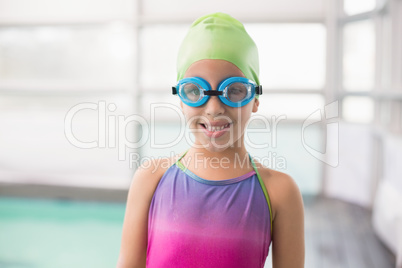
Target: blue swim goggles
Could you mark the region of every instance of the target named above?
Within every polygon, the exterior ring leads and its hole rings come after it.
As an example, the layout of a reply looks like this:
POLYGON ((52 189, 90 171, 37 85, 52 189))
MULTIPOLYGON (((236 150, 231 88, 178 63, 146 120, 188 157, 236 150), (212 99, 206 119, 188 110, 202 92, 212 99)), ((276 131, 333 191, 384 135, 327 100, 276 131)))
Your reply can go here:
POLYGON ((180 80, 176 86, 172 88, 172 95, 179 95, 180 99, 187 105, 193 107, 198 107, 207 102, 210 96, 218 96, 223 103, 231 107, 241 107, 249 103, 255 96, 255 94, 262 95, 262 86, 244 77, 231 77, 224 80, 220 83, 217 90, 213 90, 208 82, 202 78, 198 77, 190 77, 180 80))

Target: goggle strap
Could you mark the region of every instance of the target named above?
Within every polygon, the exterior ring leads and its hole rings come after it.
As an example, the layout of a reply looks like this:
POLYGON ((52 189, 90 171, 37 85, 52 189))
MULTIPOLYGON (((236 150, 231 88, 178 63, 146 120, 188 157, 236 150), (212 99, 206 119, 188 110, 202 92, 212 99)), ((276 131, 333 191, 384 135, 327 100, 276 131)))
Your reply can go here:
POLYGON ((178 94, 177 93, 176 87, 172 87, 172 94, 174 95, 178 94))
POLYGON ((262 95, 262 85, 259 85, 255 87, 255 94, 260 95, 262 95))
POLYGON ((204 95, 211 96, 218 96, 223 95, 223 91, 219 91, 207 90, 209 91, 204 91, 204 95))

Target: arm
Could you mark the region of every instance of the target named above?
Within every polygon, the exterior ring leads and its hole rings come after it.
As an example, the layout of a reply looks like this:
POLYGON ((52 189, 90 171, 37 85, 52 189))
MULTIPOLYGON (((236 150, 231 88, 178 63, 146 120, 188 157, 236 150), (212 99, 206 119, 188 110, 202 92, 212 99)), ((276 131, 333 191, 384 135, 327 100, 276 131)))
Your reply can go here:
MULTIPOLYGON (((147 168, 140 167, 136 172, 132 180, 128 195, 122 233, 121 247, 118 261, 117 268, 145 268, 146 260, 147 241, 148 215, 149 208, 154 192, 162 174, 154 166, 147 168)), ((146 165, 147 167, 153 165, 146 165)))
POLYGON ((304 267, 305 248, 304 247, 304 212, 301 194, 297 186, 291 177, 283 173, 280 173, 271 184, 271 200, 274 211, 272 251, 273 268, 300 268, 304 267))

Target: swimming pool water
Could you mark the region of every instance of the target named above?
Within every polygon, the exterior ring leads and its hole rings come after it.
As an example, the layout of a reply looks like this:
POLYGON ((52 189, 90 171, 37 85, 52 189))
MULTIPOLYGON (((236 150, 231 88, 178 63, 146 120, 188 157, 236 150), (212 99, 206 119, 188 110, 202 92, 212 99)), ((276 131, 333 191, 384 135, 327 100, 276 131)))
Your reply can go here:
POLYGON ((114 203, 87 202, 63 200, 26 199, 0 197, 0 268, 105 268, 115 267, 119 253, 122 227, 124 215, 125 204, 114 203))

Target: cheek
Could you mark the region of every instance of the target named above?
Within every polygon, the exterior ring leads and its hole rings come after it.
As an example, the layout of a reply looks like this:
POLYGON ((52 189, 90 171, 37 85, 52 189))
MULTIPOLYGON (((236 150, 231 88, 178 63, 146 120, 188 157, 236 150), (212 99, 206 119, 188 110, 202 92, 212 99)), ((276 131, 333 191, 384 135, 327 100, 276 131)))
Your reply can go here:
POLYGON ((196 124, 198 118, 200 117, 198 111, 195 109, 191 107, 184 105, 182 107, 182 111, 185 118, 186 122, 188 125, 192 125, 196 124))
POLYGON ((243 107, 239 111, 235 112, 234 113, 239 124, 244 125, 247 123, 251 116, 252 110, 253 107, 248 105, 247 105, 243 107))
POLYGON ((191 107, 188 106, 182 103, 181 104, 182 112, 184 115, 186 119, 190 117, 191 117, 192 111, 191 107))

